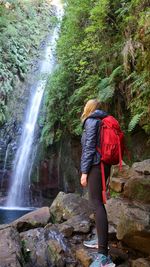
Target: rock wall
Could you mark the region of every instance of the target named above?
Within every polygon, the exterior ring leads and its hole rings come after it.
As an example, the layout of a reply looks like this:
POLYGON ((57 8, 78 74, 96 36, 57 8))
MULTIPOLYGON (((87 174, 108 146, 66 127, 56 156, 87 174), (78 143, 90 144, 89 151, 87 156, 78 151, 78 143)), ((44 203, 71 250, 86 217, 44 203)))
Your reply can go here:
MULTIPOLYGON (((59 143, 48 148, 47 155, 43 151, 44 155, 41 155, 39 159, 35 165, 33 170, 32 185, 33 191, 33 195, 36 195, 36 191, 40 191, 42 196, 42 200, 41 205, 51 203, 51 200, 53 200, 59 191, 63 191, 67 193, 76 192, 81 193, 82 189, 80 185, 80 166, 81 148, 79 144, 79 140, 75 139, 68 138, 64 139, 59 143)), ((43 150, 39 146, 39 150, 43 150)))
POLYGON ((12 174, 13 166, 14 161, 17 148, 21 133, 22 133, 22 126, 24 119, 26 107, 28 102, 29 96, 31 92, 30 84, 31 80, 29 75, 23 84, 20 82, 18 82, 18 88, 15 88, 14 91, 12 98, 8 100, 9 108, 10 108, 9 112, 10 116, 8 119, 7 123, 4 124, 0 129, 0 191, 2 196, 8 195, 7 194, 7 192, 9 187, 11 174, 12 174), (29 78, 30 82, 27 82, 29 78))

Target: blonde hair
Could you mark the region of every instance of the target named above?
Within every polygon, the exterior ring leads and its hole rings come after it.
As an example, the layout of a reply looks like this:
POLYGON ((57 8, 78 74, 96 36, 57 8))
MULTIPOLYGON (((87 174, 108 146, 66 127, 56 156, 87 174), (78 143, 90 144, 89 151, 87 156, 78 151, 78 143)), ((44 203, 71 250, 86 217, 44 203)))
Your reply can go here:
POLYGON ((84 108, 83 114, 81 116, 81 121, 83 122, 89 115, 95 111, 95 110, 100 108, 100 102, 96 99, 93 99, 89 100, 86 104, 84 108))

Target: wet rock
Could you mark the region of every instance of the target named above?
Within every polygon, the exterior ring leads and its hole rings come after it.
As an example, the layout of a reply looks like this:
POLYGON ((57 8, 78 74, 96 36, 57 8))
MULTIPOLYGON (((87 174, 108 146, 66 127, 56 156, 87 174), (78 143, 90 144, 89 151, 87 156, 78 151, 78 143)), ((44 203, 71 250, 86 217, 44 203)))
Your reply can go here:
POLYGON ((140 258, 139 259, 133 260, 131 263, 131 267, 150 267, 150 259, 148 260, 149 259, 140 258))
POLYGON ((43 228, 39 228, 23 232, 20 235, 23 243, 24 241, 27 250, 31 252, 30 257, 28 263, 28 267, 38 266, 39 267, 57 266, 61 267, 66 266, 68 261, 68 267, 70 263, 75 262, 76 262, 72 255, 72 253, 70 250, 69 245, 63 235, 63 234, 58 231, 57 225, 52 225, 51 227, 43 228))
POLYGON ((60 192, 57 196, 55 200, 53 202, 50 208, 50 213, 52 213, 55 219, 55 222, 62 222, 63 220, 67 220, 71 218, 76 215, 83 215, 90 216, 93 212, 88 201, 88 200, 82 198, 76 194, 72 193, 66 194, 64 192, 60 192))
POLYGON ((29 229, 36 228, 41 226, 45 226, 50 220, 51 216, 50 215, 49 208, 47 207, 43 207, 39 209, 38 209, 23 216, 13 222, 12 225, 16 227, 19 232, 21 232, 29 229))
POLYGON ((13 143, 7 144, 6 140, 4 140, 0 138, 0 181, 1 193, 2 197, 4 195, 5 197, 7 190, 8 192, 9 180, 12 172, 13 162, 14 154, 15 148, 14 150, 14 145, 13 143))
POLYGON ((124 196, 132 200, 137 200, 147 204, 150 204, 150 175, 146 175, 141 177, 136 174, 137 175, 129 179, 126 183, 124 187, 124 196))
POLYGON ((12 227, 10 226, 0 230, 0 241, 1 239, 0 246, 0 267, 21 267, 21 263, 20 265, 21 259, 21 247, 20 238, 18 232, 12 227))
POLYGON ((47 245, 44 238, 44 229, 42 228, 36 228, 38 229, 29 230, 25 232, 22 232, 20 235, 22 242, 24 245, 24 253, 26 253, 26 251, 30 252, 30 256, 28 260, 28 265, 29 267, 36 266, 43 267, 47 267, 47 261, 46 256, 45 254, 47 249, 47 245))
POLYGON ((106 206, 108 214, 108 218, 111 223, 115 226, 116 226, 117 233, 117 237, 119 240, 123 240, 128 246, 145 253, 150 253, 149 247, 150 241, 150 234, 149 229, 150 231, 149 218, 150 214, 149 212, 149 208, 139 204, 140 203, 134 204, 129 201, 120 198, 114 198, 116 199, 111 199, 108 201, 106 206))

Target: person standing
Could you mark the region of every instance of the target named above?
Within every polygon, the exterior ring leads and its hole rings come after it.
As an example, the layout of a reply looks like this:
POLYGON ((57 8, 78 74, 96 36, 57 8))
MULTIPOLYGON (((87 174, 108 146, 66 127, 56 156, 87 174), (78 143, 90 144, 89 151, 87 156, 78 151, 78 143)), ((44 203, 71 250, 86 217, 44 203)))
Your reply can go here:
MULTIPOLYGON (((98 239, 98 250, 97 257, 89 267, 115 267, 115 265, 108 254, 108 222, 106 210, 102 198, 102 183, 100 165, 101 156, 99 152, 98 152, 96 148, 101 146, 100 141, 101 120, 109 115, 106 112, 100 109, 100 102, 96 99, 91 99, 86 103, 81 119, 83 126, 83 132, 81 140, 82 149, 81 162, 81 184, 83 187, 88 186, 89 199, 93 207, 95 213, 95 217, 96 227, 98 239)), ((109 178, 111 166, 104 164, 105 175, 105 179, 109 178)))

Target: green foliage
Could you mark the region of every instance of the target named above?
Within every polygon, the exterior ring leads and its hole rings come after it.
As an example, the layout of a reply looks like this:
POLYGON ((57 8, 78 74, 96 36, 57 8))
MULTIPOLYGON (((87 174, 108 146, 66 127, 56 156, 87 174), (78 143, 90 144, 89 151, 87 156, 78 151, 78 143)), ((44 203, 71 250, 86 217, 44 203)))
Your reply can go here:
POLYGON ((61 35, 58 42, 57 50, 58 62, 60 66, 58 71, 54 73, 54 79, 58 81, 48 85, 47 90, 49 104, 46 110, 47 116, 44 128, 46 140, 48 140, 48 136, 49 132, 53 131, 53 141, 57 140, 68 131, 73 134, 80 135, 81 129, 80 117, 85 103, 88 99, 96 97, 108 107, 109 111, 116 115, 117 117, 122 119, 123 128, 127 130, 129 125, 130 132, 138 123, 148 134, 150 131, 149 110, 150 82, 149 74, 150 50, 150 11, 148 1, 131 0, 127 1, 123 0, 90 0, 76 0, 78 1, 68 0, 67 2, 65 16, 62 25, 61 35), (56 134, 59 128, 59 135, 56 134), (60 96, 58 100, 57 94, 60 96), (132 118, 130 123, 129 118, 132 118))
POLYGON ((113 71, 110 76, 101 80, 98 86, 99 91, 98 95, 98 99, 102 102, 106 102, 104 103, 111 101, 112 97, 114 96, 115 90, 115 80, 119 75, 119 79, 122 73, 122 67, 120 66, 113 70, 113 71))
POLYGON ((20 258, 21 263, 23 266, 29 262, 31 257, 31 251, 27 248, 27 244, 26 240, 22 240, 21 243, 21 260, 20 258))
POLYGON ((119 197, 120 195, 120 193, 116 192, 111 189, 110 192, 110 196, 113 198, 119 197))
POLYGON ((45 126, 43 129, 42 135, 42 139, 44 139, 47 146, 53 143, 55 137, 55 141, 57 141, 60 139, 62 131, 60 127, 62 124, 65 129, 65 126, 68 114, 67 109, 67 104, 66 100, 70 91, 65 90, 68 86, 69 81, 69 77, 67 73, 60 65, 55 71, 53 75, 51 76, 50 77, 46 87, 50 89, 49 91, 48 89, 45 95, 45 102, 47 113, 46 121, 45 122, 45 126))
POLYGON ((50 19, 52 16, 50 12, 50 7, 47 1, 39 0, 25 1, 16 0, 14 1, 1 1, 0 6, 0 89, 0 125, 6 121, 7 117, 6 110, 7 112, 7 106, 8 98, 10 98, 13 91, 18 85, 18 81, 24 81, 27 72, 31 63, 29 63, 31 58, 35 56, 40 42, 47 34, 49 30, 49 25, 52 23, 50 19))
POLYGON ((135 127, 139 122, 141 117, 142 117, 143 113, 139 114, 136 114, 131 120, 129 124, 128 129, 129 132, 133 131, 135 127))

